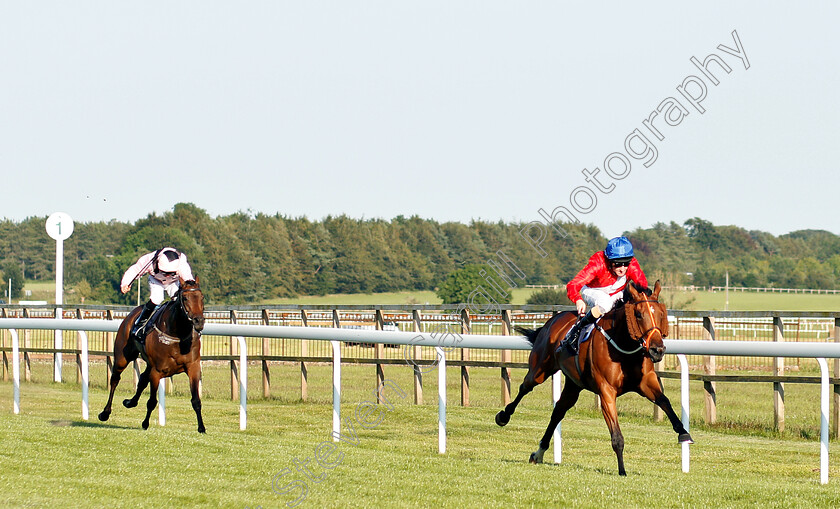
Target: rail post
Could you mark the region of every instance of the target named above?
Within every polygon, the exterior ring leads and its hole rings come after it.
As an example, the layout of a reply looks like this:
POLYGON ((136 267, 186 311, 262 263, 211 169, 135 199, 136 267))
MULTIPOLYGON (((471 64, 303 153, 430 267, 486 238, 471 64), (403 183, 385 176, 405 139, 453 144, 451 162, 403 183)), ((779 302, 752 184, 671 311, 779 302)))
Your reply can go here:
MULTIPOLYGON (((689 400, 689 377, 687 357, 683 354, 677 354, 680 367, 681 393, 681 421, 686 431, 689 432, 690 417, 689 413, 690 409, 689 400)), ((689 443, 685 442, 681 444, 681 456, 682 471, 688 474, 690 467, 690 454, 689 443)))
MULTIPOLYGON (((469 406, 470 394, 470 375, 468 366, 463 365, 461 368, 461 406, 469 406)), ((466 308, 461 310, 461 334, 471 334, 471 318, 466 308)), ((461 360, 466 361, 470 359, 470 353, 468 348, 461 348, 461 360)))
MULTIPOLYGON (((423 400, 422 373, 415 361, 413 366, 414 376, 414 403, 418 405, 422 404, 423 400)), ((412 318, 413 332, 421 332, 422 317, 418 309, 412 309, 412 318)), ((414 359, 419 361, 422 356, 422 347, 414 345, 414 359)))
POLYGON ((79 342, 80 353, 79 356, 80 380, 82 391, 82 418, 87 421, 89 417, 89 366, 88 343, 87 335, 85 331, 80 330, 76 332, 79 342))
MULTIPOLYGON (((840 384, 835 384, 833 387, 833 402, 832 415, 831 434, 836 438, 840 437, 840 384)), ((833 337, 835 343, 840 343, 840 318, 835 318, 834 321, 833 337)), ((840 378, 840 359, 834 359, 834 378, 840 378)))
MULTIPOLYGON (((332 348, 333 356, 332 369, 333 367, 333 409, 332 432, 334 442, 338 442, 340 434, 340 421, 341 399, 341 342, 332 340, 330 343, 332 348)), ((337 311, 333 310, 335 319, 337 320, 337 311)))
MULTIPOLYGON (((82 382, 82 361, 81 354, 77 352, 75 355, 75 359, 77 368, 76 373, 76 383, 79 384, 82 382)), ((77 319, 81 320, 83 319, 83 315, 80 308, 76 308, 75 313, 77 319)), ((76 349, 79 350, 79 348, 76 349)))
POLYGON ((438 371, 439 413, 438 412, 439 428, 439 454, 444 454, 446 451, 446 401, 447 397, 446 376, 446 362, 445 351, 440 347, 435 347, 439 362, 437 367, 438 371))
MULTIPOLYGON (((301 377, 300 381, 301 397, 301 401, 306 401, 308 396, 308 372, 306 362, 302 360, 300 363, 300 371, 301 377)), ((309 355, 308 340, 301 340, 301 357, 305 358, 309 355)), ((304 327, 308 327, 308 317, 305 310, 301 308, 300 313, 302 325, 304 327)))
MULTIPOLYGON (((715 424, 717 420, 716 397, 716 383, 711 381, 704 381, 704 422, 707 424, 715 424)), ((715 323, 714 317, 708 316, 703 316, 703 339, 710 340, 716 340, 715 323)), ((711 355, 706 355, 704 358, 704 372, 709 375, 716 375, 716 357, 711 355)))
MULTIPOLYGON (((784 384, 781 382, 774 382, 774 428, 779 432, 783 432, 785 428, 785 397, 784 384)), ((773 316, 773 342, 784 342, 784 325, 780 316, 773 316)), ((780 376, 784 375, 784 364, 785 362, 783 357, 776 357, 774 360, 774 372, 776 376, 780 376)))
MULTIPOLYGON (((271 393, 270 382, 270 372, 268 360, 264 358, 262 361, 262 376, 263 398, 270 398, 271 393)), ((270 355, 270 339, 264 337, 262 340, 262 353, 264 357, 270 355)), ((262 319, 263 325, 267 326, 270 325, 269 315, 267 309, 262 309, 262 319)))
MULTIPOLYGON (((381 387, 384 382, 384 374, 383 365, 377 362, 375 366, 376 376, 376 390, 381 387)), ((381 309, 376 309, 374 317, 375 323, 375 328, 378 332, 384 330, 384 318, 381 309)), ((381 342, 374 345, 375 357, 378 360, 384 358, 384 346, 381 342)), ((380 402, 379 397, 376 401, 378 405, 380 402)))
POLYGON ((12 364, 13 386, 13 396, 14 400, 13 407, 14 414, 20 414, 20 369, 19 346, 19 338, 16 329, 9 329, 12 345, 12 364))
MULTIPOLYGON (((230 390, 231 400, 235 401, 239 395, 239 375, 237 371, 237 366, 234 357, 236 355, 235 338, 231 336, 229 340, 231 360, 230 361, 230 390)), ((237 324, 237 310, 230 310, 230 324, 237 324)))
POLYGON ((240 404, 239 408, 240 412, 240 430, 245 430, 247 425, 247 344, 243 336, 237 336, 238 344, 239 348, 240 362, 239 391, 239 396, 240 404))
MULTIPOLYGON (((106 355, 105 358, 105 370, 106 376, 105 387, 109 387, 113 366, 113 357, 106 355)), ((113 352, 114 337, 114 333, 110 332, 106 332, 104 336, 104 348, 105 352, 113 352)), ((109 309, 110 310, 106 310, 106 316, 105 314, 107 320, 114 320, 113 311, 109 309)))
MULTIPOLYGON (((505 406, 511 402, 511 390, 510 369, 506 366, 501 366, 501 405, 505 406)), ((511 311, 505 308, 502 312, 502 336, 510 336, 512 331, 511 322, 511 311)), ((509 350, 501 350, 500 355, 502 363, 510 363, 512 359, 512 352, 509 350)))
MULTIPOLYGON (((9 375, 9 357, 4 349, 2 355, 2 359, 3 381, 8 381, 9 375)), ((5 349, 6 343, 6 333, 5 329, 2 333, 2 345, 5 349)), ((0 315, 3 318, 7 318, 7 311, 5 307, 0 310, 0 315)))
MULTIPOLYGON (((31 359, 29 351, 28 351, 31 346, 31 331, 27 329, 28 330, 24 330, 23 339, 23 347, 24 351, 23 355, 24 359, 24 380, 27 382, 31 382, 31 359)), ((23 308, 23 314, 24 318, 30 318, 30 313, 28 308, 23 308)))

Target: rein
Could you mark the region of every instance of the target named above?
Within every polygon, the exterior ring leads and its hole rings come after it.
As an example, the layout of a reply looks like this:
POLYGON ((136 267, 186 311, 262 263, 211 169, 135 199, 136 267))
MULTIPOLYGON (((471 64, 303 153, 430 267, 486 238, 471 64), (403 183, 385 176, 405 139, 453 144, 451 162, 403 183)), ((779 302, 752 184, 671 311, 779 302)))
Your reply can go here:
POLYGON ((628 355, 636 353, 644 348, 644 345, 640 344, 636 349, 628 351, 620 347, 599 324, 596 324, 596 327, 613 347, 620 352, 628 355))

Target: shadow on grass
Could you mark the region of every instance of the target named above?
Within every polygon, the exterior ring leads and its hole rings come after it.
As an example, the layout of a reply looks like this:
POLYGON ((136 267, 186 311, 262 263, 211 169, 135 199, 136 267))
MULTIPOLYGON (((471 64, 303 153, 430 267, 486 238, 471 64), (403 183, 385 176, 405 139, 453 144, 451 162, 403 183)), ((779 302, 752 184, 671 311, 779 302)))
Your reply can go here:
POLYGON ((98 428, 109 429, 120 429, 127 430, 142 429, 138 426, 136 427, 108 424, 98 423, 100 422, 84 421, 56 420, 52 420, 48 422, 54 426, 65 427, 98 428))

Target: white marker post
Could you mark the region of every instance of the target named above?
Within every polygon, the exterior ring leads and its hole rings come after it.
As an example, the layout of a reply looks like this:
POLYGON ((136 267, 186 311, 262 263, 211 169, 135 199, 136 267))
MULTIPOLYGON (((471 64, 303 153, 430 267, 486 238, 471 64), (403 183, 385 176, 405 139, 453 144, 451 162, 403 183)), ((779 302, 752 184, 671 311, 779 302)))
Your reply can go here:
MULTIPOLYGON (((61 212, 57 212, 50 215, 46 222, 46 230, 49 236, 56 240, 56 306, 56 319, 62 319, 62 308, 60 307, 63 303, 63 241, 71 236, 74 230, 74 223, 72 219, 68 214, 61 212)), ((54 382, 62 382, 62 352, 56 351, 54 359, 54 382)), ((57 351, 63 348, 62 330, 55 330, 54 347, 57 351)))

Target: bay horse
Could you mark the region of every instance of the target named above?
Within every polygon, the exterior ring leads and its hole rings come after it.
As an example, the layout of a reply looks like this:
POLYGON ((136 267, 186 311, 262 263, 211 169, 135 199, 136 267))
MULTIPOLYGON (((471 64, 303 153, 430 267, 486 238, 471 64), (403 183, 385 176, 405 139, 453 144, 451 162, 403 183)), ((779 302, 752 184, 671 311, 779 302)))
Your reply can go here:
POLYGON ((600 396, 602 412, 610 432, 612 447, 617 457, 620 476, 626 475, 623 457, 624 441, 617 418, 616 398, 628 392, 635 392, 649 399, 665 412, 678 436, 678 443, 693 443, 692 438, 674 411, 669 400, 664 394, 653 365, 661 360, 665 352, 663 339, 668 333, 667 310, 658 300, 661 286, 657 280, 652 291, 629 282, 625 289, 623 306, 621 301, 598 321, 588 340, 580 344, 577 356, 560 344, 577 319, 575 312, 566 312, 555 315, 537 330, 515 327, 534 345, 529 358, 529 369, 515 399, 496 415, 495 420, 499 426, 505 426, 523 397, 559 370, 567 377, 559 399, 555 405, 546 431, 539 443, 539 449, 530 455, 529 463, 542 463, 544 452, 548 449, 553 432, 568 410, 575 405, 582 390, 588 390, 600 396))
POLYGON ((205 432, 201 411, 201 401, 199 396, 201 332, 204 327, 204 297, 197 279, 186 281, 180 278, 180 288, 173 298, 155 311, 147 323, 144 341, 142 345, 130 335, 130 331, 143 306, 136 307, 121 323, 114 342, 114 364, 110 382, 110 393, 106 406, 98 416, 100 421, 107 421, 111 413, 114 392, 126 367, 141 355, 146 362, 146 368, 139 378, 137 389, 133 397, 122 402, 126 408, 135 408, 143 391, 150 385, 150 392, 145 419, 142 423, 142 429, 148 429, 150 416, 157 403, 157 390, 161 379, 186 372, 190 381, 191 403, 197 417, 199 433, 205 432))

